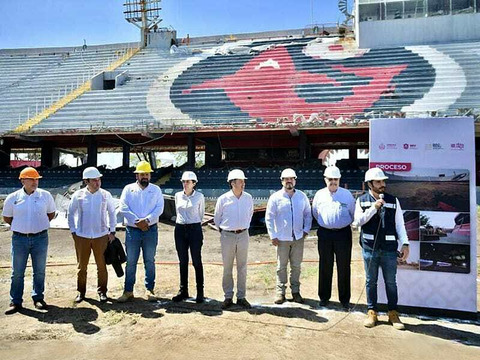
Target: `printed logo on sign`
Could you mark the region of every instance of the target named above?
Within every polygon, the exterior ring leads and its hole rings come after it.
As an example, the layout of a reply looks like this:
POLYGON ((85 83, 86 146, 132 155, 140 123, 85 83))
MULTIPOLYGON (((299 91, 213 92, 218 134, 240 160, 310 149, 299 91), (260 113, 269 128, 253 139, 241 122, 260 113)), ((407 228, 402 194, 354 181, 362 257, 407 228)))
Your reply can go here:
POLYGON ((397 144, 386 144, 387 151, 388 150, 393 150, 397 149, 397 144))
POLYGON ((405 150, 417 150, 418 148, 416 144, 411 144, 406 143, 402 145, 405 150))
POLYGON ((425 145, 425 150, 443 150, 441 143, 430 143, 425 145))
POLYGON ((385 171, 394 172, 406 172, 411 171, 412 165, 411 167, 411 163, 400 163, 394 162, 396 163, 377 162, 374 162, 370 163, 370 168, 376 167, 381 169, 385 171))
POLYGON ((380 151, 381 150, 385 150, 385 144, 381 143, 379 146, 380 151))
POLYGON ((465 146, 463 143, 453 143, 455 144, 451 144, 451 150, 458 150, 463 151, 465 146))

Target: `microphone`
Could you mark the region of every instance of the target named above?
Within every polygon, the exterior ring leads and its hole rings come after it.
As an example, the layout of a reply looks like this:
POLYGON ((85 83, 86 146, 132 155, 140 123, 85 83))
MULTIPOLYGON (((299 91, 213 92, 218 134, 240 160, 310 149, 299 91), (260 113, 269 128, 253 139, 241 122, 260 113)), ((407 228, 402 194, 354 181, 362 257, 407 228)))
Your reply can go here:
MULTIPOLYGON (((385 208, 382 204, 382 206, 379 210, 379 215, 381 219, 382 227, 383 228, 385 228, 385 208)), ((383 194, 379 194, 379 198, 383 200, 384 198, 384 194, 382 193, 383 194)))

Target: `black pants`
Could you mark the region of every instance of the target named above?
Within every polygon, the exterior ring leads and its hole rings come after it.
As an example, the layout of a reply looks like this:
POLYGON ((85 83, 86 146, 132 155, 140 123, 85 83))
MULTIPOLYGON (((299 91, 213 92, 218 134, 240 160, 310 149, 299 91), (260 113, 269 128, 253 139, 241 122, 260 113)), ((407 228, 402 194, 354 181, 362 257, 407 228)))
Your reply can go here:
POLYGON ((188 250, 190 249, 191 258, 195 270, 197 290, 203 290, 204 282, 203 266, 201 256, 201 250, 203 243, 203 235, 202 228, 200 223, 196 223, 194 224, 176 224, 174 234, 176 248, 180 264, 180 290, 188 292, 188 271, 189 259, 188 250))
POLYGON ((318 292, 320 300, 328 301, 331 296, 332 278, 333 272, 334 254, 336 258, 339 299, 342 304, 349 303, 351 295, 351 264, 352 242, 352 232, 350 226, 337 230, 331 230, 320 227, 317 232, 318 240, 319 264, 319 288, 318 292))

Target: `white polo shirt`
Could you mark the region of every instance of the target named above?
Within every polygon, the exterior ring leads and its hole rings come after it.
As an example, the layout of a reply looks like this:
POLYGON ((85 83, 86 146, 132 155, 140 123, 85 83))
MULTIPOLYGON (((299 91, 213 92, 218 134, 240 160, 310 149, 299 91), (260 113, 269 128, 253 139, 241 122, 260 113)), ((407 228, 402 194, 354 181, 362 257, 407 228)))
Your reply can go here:
POLYGON ((164 209, 164 200, 162 192, 159 186, 151 183, 144 189, 141 188, 137 182, 125 186, 122 192, 120 200, 120 209, 119 213, 123 215, 127 226, 136 227, 136 221, 146 218, 150 225, 157 224, 158 220, 164 209))
POLYGON ((33 234, 49 229, 50 223, 47 214, 56 212, 54 200, 51 194, 47 191, 37 188, 32 194, 28 195, 22 186, 22 188, 8 195, 5 201, 2 215, 5 217, 12 217, 11 230, 25 234, 33 234))
POLYGON ((194 190, 190 196, 187 196, 184 191, 177 192, 175 195, 176 219, 176 223, 181 224, 188 224, 201 223, 205 212, 205 203, 203 194, 194 190))
POLYGON ((248 229, 250 226, 251 219, 253 215, 253 200, 251 195, 243 190, 241 197, 237 199, 232 190, 220 196, 217 201, 215 210, 214 219, 216 226, 222 229, 231 231, 238 230, 248 229))
POLYGON ((71 232, 81 237, 92 239, 104 236, 111 232, 115 232, 116 220, 115 207, 112 196, 109 192, 101 188, 92 194, 87 188, 83 188, 74 193, 69 204, 68 211, 68 224, 71 232))

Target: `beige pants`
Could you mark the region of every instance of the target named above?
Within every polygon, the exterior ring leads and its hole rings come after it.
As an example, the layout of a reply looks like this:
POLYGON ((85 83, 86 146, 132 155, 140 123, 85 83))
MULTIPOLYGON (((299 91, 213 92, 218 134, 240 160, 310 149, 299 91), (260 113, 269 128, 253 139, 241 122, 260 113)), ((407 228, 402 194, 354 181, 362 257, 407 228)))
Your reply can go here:
POLYGON ((74 235, 75 248, 77 257, 77 291, 84 295, 86 291, 87 275, 87 269, 91 252, 93 251, 94 256, 97 267, 97 271, 98 281, 97 292, 106 294, 107 290, 108 274, 105 261, 104 253, 108 245, 108 235, 102 236, 104 237, 90 239, 74 235))
POLYGON ((231 233, 232 232, 222 231, 220 239, 221 243, 223 266, 224 267, 222 285, 225 298, 233 298, 234 293, 233 268, 234 262, 236 259, 237 271, 237 299, 245 299, 246 293, 247 260, 248 255, 249 235, 247 230, 239 234, 231 233))
POLYGON ((285 295, 287 283, 287 265, 290 260, 290 284, 292 293, 298 293, 300 290, 300 284, 301 264, 303 260, 304 244, 304 240, 303 238, 299 240, 289 241, 279 241, 277 248, 277 278, 276 291, 277 295, 285 295))

